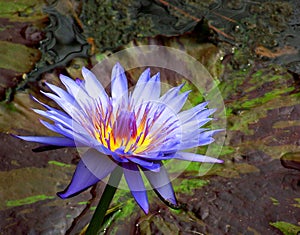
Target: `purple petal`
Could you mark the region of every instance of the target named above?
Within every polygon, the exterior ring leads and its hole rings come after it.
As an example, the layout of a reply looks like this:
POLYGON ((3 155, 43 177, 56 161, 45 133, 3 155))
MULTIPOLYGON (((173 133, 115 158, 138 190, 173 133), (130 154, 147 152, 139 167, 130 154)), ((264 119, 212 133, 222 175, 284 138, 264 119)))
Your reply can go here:
POLYGON ((181 133, 181 142, 185 142, 193 140, 199 140, 201 137, 202 133, 209 130, 208 128, 199 128, 189 129, 183 128, 182 132, 181 133))
POLYGON ((79 134, 75 132, 71 129, 65 128, 65 127, 61 125, 56 123, 57 124, 53 125, 45 121, 41 120, 39 121, 47 128, 52 131, 62 135, 68 138, 73 140, 76 144, 77 147, 90 146, 94 139, 91 137, 82 133, 79 134))
POLYGON ((139 78, 132 94, 131 100, 132 99, 133 101, 135 106, 139 106, 142 103, 143 99, 143 92, 145 87, 147 83, 150 78, 150 69, 148 68, 141 74, 139 78))
POLYGON ((207 145, 215 141, 215 140, 212 136, 217 133, 224 131, 223 129, 212 130, 208 131, 203 131, 203 132, 200 130, 206 130, 204 129, 200 129, 194 132, 194 136, 192 132, 188 133, 185 133, 185 135, 182 139, 180 145, 178 149, 182 150, 184 149, 193 148, 195 147, 207 145))
POLYGON ((91 147, 88 151, 83 154, 82 160, 88 169, 100 180, 106 177, 109 173, 113 171, 117 164, 111 160, 108 156, 103 154, 92 148, 91 147))
POLYGON ((188 140, 188 139, 181 142, 178 148, 178 150, 182 150, 196 147, 200 146, 204 146, 209 144, 215 141, 215 139, 211 137, 209 137, 205 138, 201 137, 201 133, 200 136, 200 137, 193 139, 188 140))
POLYGON ((115 152, 111 152, 111 155, 114 160, 121 163, 126 163, 130 161, 126 158, 120 157, 122 155, 120 155, 114 151, 115 152))
POLYGON ((116 107, 117 103, 120 103, 122 107, 123 106, 126 106, 128 103, 128 85, 127 80, 124 69, 123 68, 118 62, 113 68, 112 72, 111 83, 111 94, 113 102, 113 106, 116 107))
POLYGON ((78 164, 70 184, 65 191, 58 193, 58 196, 64 199, 70 197, 74 196, 81 192, 85 190, 107 176, 117 165, 106 156, 100 153, 94 149, 89 149, 83 156, 81 160, 78 164))
POLYGON ((76 145, 75 143, 72 139, 63 137, 52 137, 34 136, 14 136, 16 137, 26 141, 35 142, 43 144, 60 146, 71 147, 75 147, 76 145))
POLYGON ((53 92, 57 94, 57 96, 51 93, 49 93, 41 91, 41 93, 45 95, 51 99, 53 100, 66 111, 63 106, 56 102, 60 100, 61 103, 61 101, 65 101, 65 103, 67 103, 75 105, 77 104, 74 97, 70 94, 64 90, 57 86, 53 85, 49 83, 46 83, 46 84, 53 92))
POLYGON ((213 119, 208 117, 216 111, 216 109, 206 109, 201 111, 187 119, 183 122, 180 120, 182 125, 184 126, 185 124, 187 127, 187 128, 192 125, 198 127, 199 127, 205 124, 207 122, 203 123, 203 121, 207 120, 211 120, 213 119))
MULTIPOLYGON (((160 74, 158 73, 155 75, 150 79, 147 82, 143 88, 143 89, 141 92, 139 97, 137 97, 140 102, 139 103, 144 100, 145 101, 157 100, 159 98, 161 89, 160 78, 160 74)), ((138 89, 137 86, 136 89, 138 89)))
POLYGON ((78 131, 76 132, 84 132, 84 131, 83 127, 76 122, 68 116, 66 115, 62 115, 61 112, 57 112, 56 110, 42 111, 44 110, 33 109, 33 111, 44 117, 45 117, 57 123, 59 123, 70 129, 74 129, 78 131))
POLYGON ((123 165, 124 169, 123 168, 125 178, 133 196, 138 204, 143 210, 146 214, 148 213, 149 209, 148 199, 146 191, 142 177, 138 168, 135 164, 129 163, 125 163, 121 165, 123 165))
POLYGON ((74 97, 78 104, 80 104, 81 107, 84 108, 88 105, 87 104, 91 102, 91 98, 87 93, 82 86, 80 86, 72 79, 66 76, 62 75, 60 75, 60 79, 67 89, 68 92, 74 97))
POLYGON ((59 112, 63 115, 69 116, 67 114, 61 111, 51 107, 52 106, 49 106, 43 103, 33 96, 30 97, 36 102, 40 104, 45 108, 48 110, 56 110, 54 111, 59 112))
POLYGON ((69 94, 70 94, 74 97, 76 97, 79 91, 80 87, 75 81, 67 76, 66 76, 62 74, 60 74, 60 79, 63 84, 66 88, 69 94))
POLYGON ((183 111, 178 114, 178 118, 183 125, 184 123, 192 118, 204 109, 205 109, 205 106, 207 106, 208 102, 205 102, 201 103, 194 107, 188 110, 183 111))
POLYGON ((43 111, 38 109, 33 109, 35 112, 51 120, 58 122, 59 119, 62 124, 70 123, 69 124, 72 122, 72 125, 74 125, 74 128, 78 128, 77 123, 66 113, 62 111, 51 107, 43 103, 34 97, 32 96, 31 98, 36 102, 37 102, 47 109, 47 111, 43 111))
MULTIPOLYGON (((74 97, 63 89, 59 87, 49 83, 46 83, 46 84, 58 97, 71 103, 74 102, 74 97)), ((44 94, 45 94, 45 92, 41 92, 44 94)))
POLYGON ((174 154, 164 154, 163 152, 160 152, 156 153, 149 153, 149 155, 144 155, 136 156, 145 160, 156 161, 166 160, 170 159, 174 157, 174 154))
POLYGON ((41 124, 42 124, 47 128, 52 131, 62 135, 68 138, 73 139, 73 136, 61 129, 56 125, 51 124, 43 120, 40 120, 41 124))
MULTIPOLYGON (((188 129, 186 130, 192 129, 199 128, 201 127, 212 120, 213 120, 213 118, 209 118, 205 117, 206 118, 202 117, 204 118, 199 117, 198 119, 198 117, 194 117, 194 118, 188 121, 184 124, 182 126, 183 129, 188 129)), ((212 110, 207 110, 210 111, 212 110)))
POLYGON ((77 84, 78 85, 80 86, 85 84, 85 81, 78 78, 77 77, 75 81, 77 84))
POLYGON ((75 99, 69 97, 68 99, 63 99, 51 93, 48 93, 41 91, 42 95, 43 94, 54 101, 68 114, 73 118, 77 117, 78 115, 77 113, 80 108, 78 104, 75 99))
POLYGON ((161 102, 168 103, 170 102, 178 96, 180 90, 183 86, 185 84, 182 84, 169 90, 163 95, 160 99, 161 102))
POLYGON ((217 130, 212 130, 204 132, 203 135, 203 136, 207 137, 211 137, 216 134, 220 132, 223 132, 225 130, 223 129, 215 129, 217 130))
POLYGON ((223 163, 224 161, 219 159, 213 158, 208 156, 197 154, 186 152, 177 152, 174 158, 182 160, 193 161, 199 162, 216 163, 223 163))
POLYGON ((148 179, 152 187, 166 200, 176 205, 177 204, 174 192, 172 185, 170 181, 167 173, 164 166, 162 165, 159 172, 144 171, 144 173, 148 179))
POLYGON ((143 159, 145 160, 138 158, 137 158, 133 156, 128 158, 131 162, 138 164, 140 166, 152 171, 156 171, 155 172, 159 171, 160 165, 160 164, 152 162, 146 160, 146 158, 143 159))
POLYGON ((84 67, 82 69, 82 74, 85 80, 85 88, 88 93, 91 97, 95 99, 100 98, 102 104, 107 102, 104 102, 108 100, 108 96, 105 90, 100 82, 94 74, 90 71, 84 67))
MULTIPOLYGON (((95 139, 86 133, 86 132, 84 129, 82 133, 75 132, 73 128, 72 129, 67 128, 64 126, 58 123, 54 123, 56 124, 54 125, 42 120, 39 121, 45 126, 45 127, 70 139, 74 140, 74 141, 76 144, 76 146, 91 146, 99 144, 99 142, 95 139)), ((79 131, 80 131, 80 129, 76 130, 79 131)))
POLYGON ((60 198, 64 199, 77 195, 91 186, 95 184, 100 180, 90 172, 81 160, 78 164, 70 184, 69 185, 64 191, 56 193, 60 198))
POLYGON ((190 92, 191 91, 186 91, 188 92, 185 92, 181 94, 176 96, 171 100, 167 103, 167 105, 174 113, 178 113, 181 110, 185 103, 188 97, 188 95, 190 92))

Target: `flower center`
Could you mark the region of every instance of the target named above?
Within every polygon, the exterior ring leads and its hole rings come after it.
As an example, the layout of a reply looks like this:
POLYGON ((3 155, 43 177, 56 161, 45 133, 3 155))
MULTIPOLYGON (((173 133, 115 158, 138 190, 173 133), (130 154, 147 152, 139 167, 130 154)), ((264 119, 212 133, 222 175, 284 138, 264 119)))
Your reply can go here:
POLYGON ((150 146, 152 138, 147 134, 149 134, 150 122, 147 122, 147 115, 150 110, 146 108, 145 111, 137 123, 137 118, 140 114, 140 110, 136 113, 132 111, 126 110, 117 111, 115 115, 113 115, 112 109, 108 109, 104 117, 100 114, 103 117, 94 118, 93 122, 94 128, 94 135, 99 142, 109 149, 113 151, 119 149, 126 153, 140 153, 148 149, 150 146))
POLYGON ((142 105, 133 109, 129 105, 126 109, 118 107, 115 111, 110 101, 106 109, 103 108, 100 102, 96 104, 95 109, 91 109, 86 113, 90 113, 92 127, 89 128, 83 124, 89 132, 92 135, 104 146, 112 151, 119 151, 119 154, 125 155, 140 154, 146 154, 152 151, 155 151, 166 143, 171 141, 169 134, 177 128, 177 122, 168 111, 162 119, 162 115, 167 107, 165 105, 155 104, 148 102, 143 103, 142 105), (165 117, 167 113, 169 116, 165 117))

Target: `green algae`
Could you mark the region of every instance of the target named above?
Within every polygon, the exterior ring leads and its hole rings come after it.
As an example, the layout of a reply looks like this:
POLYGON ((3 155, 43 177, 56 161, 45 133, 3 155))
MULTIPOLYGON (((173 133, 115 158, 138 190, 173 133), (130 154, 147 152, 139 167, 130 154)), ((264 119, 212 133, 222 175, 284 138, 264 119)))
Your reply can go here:
POLYGON ((295 88, 288 85, 292 78, 284 69, 275 65, 270 65, 269 67, 258 70, 254 72, 252 67, 245 69, 236 70, 230 69, 230 75, 227 80, 222 82, 219 86, 220 91, 225 99, 230 100, 226 108, 229 109, 226 113, 231 114, 233 110, 245 110, 253 108, 262 105, 275 98, 280 97, 284 94, 289 93, 295 89, 295 88), (261 89, 262 86, 267 84, 267 92, 263 92, 261 89))
POLYGON ((87 205, 91 203, 88 201, 82 201, 77 203, 79 205, 87 205))
POLYGON ((6 202, 6 206, 10 207, 14 207, 19 206, 30 204, 40 201, 46 200, 48 199, 52 199, 56 198, 54 196, 40 195, 34 195, 36 196, 32 196, 24 198, 17 200, 7 200, 6 202))
POLYGON ((48 164, 50 164, 62 167, 72 167, 72 165, 63 163, 62 162, 51 160, 53 161, 48 161, 48 164))
POLYGON ((299 233, 300 231, 300 226, 295 225, 284 221, 278 221, 276 222, 270 222, 270 225, 278 229, 285 235, 295 235, 299 233))
POLYGON ((299 208, 300 208, 300 198, 294 198, 294 199, 297 203, 292 204, 292 206, 299 208))
POLYGON ((249 124, 255 123, 262 118, 266 117, 267 111, 278 107, 279 103, 282 106, 290 106, 299 102, 296 97, 294 98, 286 95, 295 90, 295 87, 290 85, 292 81, 291 75, 287 75, 286 71, 273 65, 263 69, 261 69, 253 73, 251 72, 250 68, 240 71, 231 71, 232 73, 228 79, 230 80, 234 77, 234 82, 230 82, 228 81, 221 83, 219 87, 224 98, 230 100, 226 107, 227 108, 226 112, 228 119, 228 129, 232 131, 240 131, 246 134, 253 134, 253 130, 249 129, 249 124), (264 84, 268 84, 267 88, 268 92, 262 92, 261 88, 264 84), (294 101, 290 102, 292 98, 294 101))
POLYGON ((262 97, 258 97, 253 99, 250 99, 240 104, 240 107, 247 109, 249 109, 257 106, 260 105, 264 104, 278 96, 282 94, 289 93, 287 92, 291 92, 296 88, 292 87, 287 87, 289 88, 281 89, 277 89, 270 92, 265 93, 262 97))
POLYGON ((270 197, 271 202, 272 200, 273 205, 278 206, 280 204, 278 200, 276 198, 272 197, 270 197))
POLYGON ((176 193, 183 193, 187 195, 192 195, 194 190, 197 189, 198 189, 209 184, 210 181, 209 180, 205 180, 197 178, 192 178, 190 179, 184 179, 179 183, 174 183, 174 189, 176 193))

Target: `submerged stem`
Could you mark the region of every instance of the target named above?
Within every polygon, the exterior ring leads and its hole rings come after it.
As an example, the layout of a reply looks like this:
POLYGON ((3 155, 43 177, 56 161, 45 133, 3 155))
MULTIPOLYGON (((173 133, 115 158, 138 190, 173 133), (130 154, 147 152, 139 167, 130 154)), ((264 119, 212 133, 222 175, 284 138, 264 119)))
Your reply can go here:
POLYGON ((118 167, 116 167, 116 168, 111 174, 108 182, 101 197, 97 207, 89 225, 85 234, 86 235, 95 235, 99 233, 104 220, 105 215, 112 200, 116 191, 118 185, 121 179, 123 173, 122 168, 118 167))

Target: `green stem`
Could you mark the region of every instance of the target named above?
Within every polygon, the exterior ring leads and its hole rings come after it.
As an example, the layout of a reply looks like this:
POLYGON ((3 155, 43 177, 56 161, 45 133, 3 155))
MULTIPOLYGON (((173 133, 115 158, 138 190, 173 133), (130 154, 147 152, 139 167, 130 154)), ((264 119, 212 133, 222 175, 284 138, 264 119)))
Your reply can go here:
POLYGON ((118 185, 122 177, 123 172, 121 168, 117 166, 116 168, 111 174, 108 182, 101 197, 97 207, 89 225, 86 231, 85 235, 95 235, 99 233, 101 228, 107 211, 116 191, 118 185))

